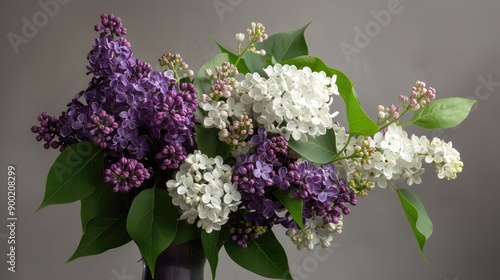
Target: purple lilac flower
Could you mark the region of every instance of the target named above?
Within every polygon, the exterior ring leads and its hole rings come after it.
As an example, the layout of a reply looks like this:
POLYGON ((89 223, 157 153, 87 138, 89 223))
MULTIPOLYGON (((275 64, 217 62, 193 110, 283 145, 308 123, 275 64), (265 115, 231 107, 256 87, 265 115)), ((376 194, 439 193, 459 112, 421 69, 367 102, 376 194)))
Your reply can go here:
POLYGON ((285 209, 283 205, 277 200, 272 191, 276 184, 278 173, 283 164, 289 161, 286 150, 281 148, 289 146, 282 136, 269 136, 264 128, 259 128, 258 133, 252 136, 251 140, 254 146, 253 152, 249 154, 241 154, 238 158, 233 170, 233 182, 238 182, 238 190, 242 196, 242 204, 248 211, 243 217, 245 224, 244 228, 235 229, 232 237, 242 248, 246 242, 246 235, 252 226, 259 227, 262 232, 276 224, 289 223, 289 216, 281 217, 276 214, 285 209))
POLYGON ((48 115, 45 111, 38 118, 39 123, 40 121, 40 126, 32 126, 31 131, 37 134, 36 139, 38 141, 45 141, 44 148, 47 149, 51 147, 55 149, 60 147, 61 151, 64 147, 60 145, 62 143, 56 139, 61 138, 60 133, 61 124, 58 117, 48 115))
POLYGON ((96 25, 94 29, 95 29, 95 31, 101 32, 101 36, 114 35, 119 36, 124 35, 127 33, 127 29, 122 26, 122 21, 120 17, 116 17, 112 14, 102 14, 101 17, 101 24, 96 25))
POLYGON ((183 163, 187 156, 187 152, 183 146, 178 143, 174 143, 173 145, 166 145, 161 151, 156 154, 156 158, 160 163, 160 168, 163 170, 167 169, 167 168, 175 170, 179 168, 179 166, 183 163))
POLYGON ((116 192, 127 192, 131 189, 135 187, 140 187, 142 183, 150 178, 150 173, 147 168, 145 168, 143 164, 134 159, 129 159, 122 157, 117 163, 111 164, 110 168, 106 169, 104 173, 104 181, 113 184, 113 190, 116 192))
POLYGON ((96 143, 103 149, 108 172, 116 175, 106 175, 107 180, 111 182, 121 191, 126 191, 144 180, 134 179, 120 181, 115 173, 122 158, 133 160, 136 165, 146 166, 152 170, 165 170, 166 176, 178 168, 187 154, 195 149, 195 140, 194 126, 197 120, 194 114, 198 106, 196 88, 190 83, 179 84, 171 70, 162 72, 153 71, 150 64, 139 60, 134 56, 130 43, 123 36, 127 31, 123 26, 120 18, 113 15, 102 14, 101 23, 94 28, 100 33, 87 56, 88 63, 87 70, 91 77, 88 87, 78 93, 68 105, 67 110, 58 117, 50 117, 46 113, 39 117, 40 125, 32 128, 33 133, 37 133, 37 140, 46 142, 45 147, 63 148, 78 141, 88 141, 96 143))
POLYGON ((90 116, 91 123, 95 127, 91 127, 89 133, 92 137, 93 142, 100 146, 103 149, 107 147, 109 142, 112 140, 112 134, 117 127, 118 129, 118 124, 115 120, 115 118, 111 115, 106 114, 106 112, 102 111, 98 114, 90 116))
MULTIPOLYGON (((355 194, 348 188, 344 179, 338 179, 335 173, 333 164, 324 164, 319 168, 313 164, 309 164, 306 160, 300 163, 296 162, 289 165, 290 172, 284 173, 286 179, 297 188, 294 192, 295 197, 303 199, 303 219, 311 218, 315 214, 323 217, 325 223, 337 223, 341 214, 348 215, 350 211, 346 204, 357 205, 357 200, 355 194)), ((296 227, 292 221, 291 226, 296 227)))
POLYGON ((257 238, 267 230, 267 226, 259 226, 243 220, 239 213, 235 212, 230 212, 229 217, 228 225, 230 228, 230 239, 244 249, 246 249, 248 245, 249 238, 257 238))

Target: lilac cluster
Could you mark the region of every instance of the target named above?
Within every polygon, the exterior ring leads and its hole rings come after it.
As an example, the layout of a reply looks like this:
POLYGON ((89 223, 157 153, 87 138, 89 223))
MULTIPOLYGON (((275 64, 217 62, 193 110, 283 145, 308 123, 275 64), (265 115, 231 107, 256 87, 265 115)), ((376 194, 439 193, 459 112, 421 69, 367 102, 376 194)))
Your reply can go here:
POLYGON ((129 159, 122 157, 117 163, 111 164, 110 168, 105 170, 104 177, 104 181, 112 183, 114 186, 113 190, 116 192, 125 192, 129 191, 132 187, 140 187, 144 181, 150 178, 150 174, 143 164, 134 159, 129 159))
MULTIPOLYGON (((246 222, 253 226, 258 226, 262 232, 270 228, 275 224, 288 223, 289 217, 281 217, 276 214, 285 210, 284 206, 278 201, 272 192, 272 187, 275 186, 275 179, 278 170, 289 161, 287 153, 288 142, 281 136, 275 136, 269 137, 265 128, 261 127, 256 135, 252 136, 251 140, 254 147, 253 152, 248 154, 241 154, 238 158, 233 170, 233 182, 238 183, 238 190, 242 196, 242 205, 249 211, 243 217, 246 222)), ((233 240, 244 240, 243 234, 250 232, 251 227, 246 226, 234 232, 233 240)))
POLYGON ((90 141, 104 149, 107 168, 106 173, 106 180, 114 184, 114 189, 118 191, 127 191, 134 187, 138 187, 151 176, 153 170, 170 168, 172 172, 161 173, 168 177, 195 147, 194 125, 197 120, 194 114, 197 107, 197 91, 193 85, 185 83, 179 84, 174 71, 153 71, 151 65, 134 57, 130 43, 122 37, 126 32, 119 17, 103 14, 101 24, 95 28, 100 33, 87 57, 89 64, 87 68, 92 77, 87 89, 80 91, 68 105, 68 109, 59 117, 52 117, 44 113, 39 117, 40 125, 32 128, 33 132, 38 134, 37 140, 46 142, 45 147, 61 148, 79 141, 90 141), (139 169, 142 176, 133 176, 117 175, 121 171, 126 172, 121 163, 124 159, 139 169))
POLYGON ((416 81, 412 89, 410 96, 400 95, 398 99, 402 102, 402 107, 399 107, 393 104, 386 108, 380 104, 378 107, 378 115, 379 123, 384 121, 388 121, 391 119, 396 120, 408 111, 413 110, 414 111, 424 107, 436 98, 436 90, 432 87, 426 88, 426 84, 421 81, 416 81))
POLYGON ((242 205, 249 211, 243 215, 244 221, 230 223, 232 240, 242 247, 246 249, 246 242, 249 237, 256 238, 271 228, 276 224, 288 224, 290 219, 288 215, 278 217, 278 213, 284 211, 285 207, 278 200, 272 192, 272 188, 276 186, 277 173, 283 165, 287 165, 289 161, 287 152, 288 144, 282 136, 269 136, 265 128, 261 127, 256 135, 252 135, 253 153, 241 154, 238 158, 233 170, 233 182, 237 183, 241 197, 242 205))
POLYGON ((248 245, 248 240, 251 238, 256 239, 267 231, 267 226, 259 226, 246 221, 242 220, 239 213, 235 212, 229 213, 229 219, 228 224, 230 228, 230 232, 231 240, 233 241, 244 249, 246 249, 248 245))
POLYGON ((61 126, 58 117, 48 115, 48 113, 44 112, 37 118, 40 123, 40 126, 32 126, 31 131, 37 134, 36 139, 38 141, 44 141, 44 148, 48 149, 51 147, 55 149, 58 148, 62 151, 64 148, 63 142, 59 140, 60 138, 60 128, 61 126))
POLYGON ((427 88, 425 83, 421 81, 417 81, 412 89, 410 97, 405 96, 401 95, 399 98, 405 108, 409 106, 413 110, 417 110, 422 107, 428 104, 436 98, 436 93, 435 89, 431 87, 427 88))
POLYGON ((233 172, 233 181, 238 183, 238 190, 242 196, 242 204, 248 211, 243 216, 244 221, 230 223, 232 239, 243 247, 249 237, 258 236, 257 231, 261 234, 276 224, 280 224, 287 228, 299 229, 297 223, 291 219, 289 211, 279 216, 278 213, 286 210, 273 193, 273 190, 292 191, 294 197, 303 199, 303 222, 320 216, 325 224, 338 223, 342 215, 347 215, 351 212, 347 204, 356 205, 357 201, 355 193, 349 189, 344 179, 339 179, 335 173, 333 164, 324 164, 319 167, 306 161, 300 161, 290 158, 287 151, 289 145, 282 136, 270 136, 262 126, 256 135, 252 136, 251 140, 254 146, 253 152, 248 154, 242 154, 238 157, 233 172))
POLYGON ((116 17, 112 14, 102 14, 101 17, 101 24, 96 25, 95 27, 95 31, 100 32, 102 36, 113 34, 117 36, 121 36, 126 34, 127 33, 127 29, 122 26, 122 22, 120 17, 116 17))
MULTIPOLYGON (((290 170, 283 179, 288 181, 295 186, 294 197, 303 199, 303 219, 310 219, 314 215, 322 217, 325 224, 333 223, 337 224, 341 215, 346 215, 350 214, 350 210, 346 204, 356 205, 357 201, 355 193, 350 190, 344 179, 339 179, 335 173, 333 163, 322 164, 320 169, 315 164, 310 164, 306 161, 299 162, 295 162, 289 165, 290 170)), ((298 228, 296 224, 292 221, 289 225, 298 228)))

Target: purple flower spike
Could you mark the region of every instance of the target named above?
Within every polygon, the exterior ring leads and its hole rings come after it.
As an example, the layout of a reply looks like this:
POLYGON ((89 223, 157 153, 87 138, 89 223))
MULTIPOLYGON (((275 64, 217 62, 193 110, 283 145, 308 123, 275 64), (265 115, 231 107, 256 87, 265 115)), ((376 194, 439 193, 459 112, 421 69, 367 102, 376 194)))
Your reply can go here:
POLYGON ((149 169, 145 168, 143 164, 134 159, 128 159, 123 157, 116 163, 111 165, 110 168, 105 170, 104 175, 104 181, 114 184, 113 190, 116 192, 127 192, 135 187, 140 187, 142 183, 150 178, 150 174, 149 169))

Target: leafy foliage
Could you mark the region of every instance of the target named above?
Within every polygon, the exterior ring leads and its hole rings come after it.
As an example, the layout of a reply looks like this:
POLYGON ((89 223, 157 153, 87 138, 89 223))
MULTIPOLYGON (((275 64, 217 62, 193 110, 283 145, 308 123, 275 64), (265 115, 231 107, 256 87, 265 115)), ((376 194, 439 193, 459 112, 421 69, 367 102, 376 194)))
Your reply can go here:
POLYGON ((172 203, 170 198, 166 191, 158 188, 142 190, 134 200, 130 208, 127 219, 126 224, 127 231, 138 247, 153 275, 155 271, 156 260, 159 254, 169 246, 175 238, 177 229, 177 219, 176 210, 172 203))
POLYGON ((403 208, 417 241, 423 256, 426 261, 427 261, 423 252, 425 243, 430 237, 432 233, 433 229, 433 225, 427 213, 423 204, 420 199, 416 195, 405 189, 398 189, 397 193, 403 208))
POLYGON ((328 129, 326 134, 320 136, 314 137, 309 137, 307 142, 298 141, 290 138, 289 142, 289 147, 302 156, 311 162, 314 162, 319 164, 328 163, 332 161, 332 160, 337 154, 336 148, 335 133, 332 129, 328 129))
POLYGON ((468 115, 473 106, 476 101, 470 99, 454 97, 455 98, 446 98, 435 100, 426 106, 416 111, 415 112, 411 121, 410 124, 414 124, 420 127, 428 129, 432 129, 451 128, 461 123, 468 115))
POLYGON ((290 275, 286 253, 272 231, 268 231, 257 239, 249 238, 247 249, 243 250, 234 242, 226 242, 224 246, 226 251, 231 259, 240 266, 261 276, 276 279, 292 279, 290 275))
POLYGON ((88 142, 82 141, 69 146, 60 154, 52 165, 48 173, 46 184, 45 195, 39 209, 51 204, 60 204, 73 202, 89 196, 94 190, 96 185, 102 182, 104 167, 103 153, 100 148, 88 142))

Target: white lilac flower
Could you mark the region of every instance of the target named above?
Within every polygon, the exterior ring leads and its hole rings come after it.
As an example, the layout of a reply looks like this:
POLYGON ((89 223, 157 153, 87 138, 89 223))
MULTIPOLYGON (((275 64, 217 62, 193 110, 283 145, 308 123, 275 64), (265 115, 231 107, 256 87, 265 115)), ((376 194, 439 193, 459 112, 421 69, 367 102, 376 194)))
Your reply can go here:
POLYGON ((180 167, 179 171, 175 174, 175 179, 167 181, 167 188, 173 204, 180 207, 182 211, 180 219, 186 219, 189 223, 194 224, 197 220, 197 226, 204 229, 209 233, 215 230, 220 230, 221 226, 227 222, 229 214, 237 210, 242 196, 236 190, 236 185, 231 182, 232 175, 230 165, 224 164, 221 157, 210 158, 199 151, 195 151, 194 154, 190 154, 180 167))
POLYGON ((460 154, 457 150, 452 147, 452 142, 444 142, 438 138, 434 138, 431 142, 425 160, 428 163, 433 163, 436 168, 438 174, 438 178, 455 179, 458 173, 462 172, 463 163, 460 159, 460 154))
POLYGON ((333 223, 325 224, 323 217, 314 214, 313 218, 307 219, 303 229, 298 230, 293 228, 287 230, 286 234, 291 238, 292 242, 296 245, 298 250, 308 249, 309 250, 313 250, 315 246, 320 245, 324 248, 330 247, 332 243, 333 237, 335 235, 341 235, 343 226, 342 216, 343 215, 339 216, 339 220, 337 224, 333 223))
POLYGON ((269 132, 280 133, 288 140, 292 138, 296 140, 307 141, 307 134, 313 137, 325 134, 327 129, 332 128, 333 124, 332 120, 339 112, 330 113, 330 106, 332 102, 332 95, 339 95, 335 76, 328 78, 324 72, 313 72, 310 68, 306 67, 299 69, 295 66, 275 64, 264 69, 269 78, 262 77, 257 73, 248 73, 240 83, 239 89, 241 96, 240 100, 253 115, 254 119, 269 132))
POLYGON ((229 124, 228 117, 228 107, 226 103, 222 101, 210 101, 201 105, 203 110, 207 111, 208 115, 203 119, 203 125, 208 128, 215 127, 219 129, 223 129, 229 124))
POLYGON ((445 142, 437 138, 430 141, 424 136, 418 137, 414 135, 410 136, 398 125, 394 123, 389 125, 386 132, 378 132, 372 137, 359 136, 350 138, 344 127, 333 126, 336 136, 337 151, 343 150, 345 156, 352 157, 339 162, 337 172, 347 180, 351 188, 359 188, 360 183, 366 184, 374 181, 380 188, 385 188, 388 181, 403 178, 409 186, 422 183, 420 176, 426 171, 422 166, 422 162, 432 163, 435 167, 439 178, 454 179, 462 171, 463 163, 457 150, 453 148, 451 142, 445 142), (364 158, 366 153, 362 156, 357 153, 365 140, 369 142, 364 146, 373 147, 377 150, 368 159, 364 158))

